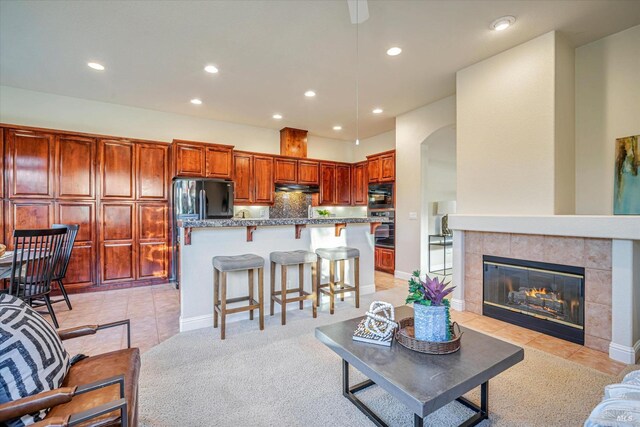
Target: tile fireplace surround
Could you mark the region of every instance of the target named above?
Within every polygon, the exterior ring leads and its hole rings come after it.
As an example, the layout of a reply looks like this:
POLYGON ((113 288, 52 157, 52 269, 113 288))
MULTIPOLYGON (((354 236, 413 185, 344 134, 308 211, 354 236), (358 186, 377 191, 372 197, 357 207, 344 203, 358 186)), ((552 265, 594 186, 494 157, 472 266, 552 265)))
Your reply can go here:
POLYGON ((585 268, 585 347, 609 353, 611 358, 626 363, 633 363, 640 353, 640 320, 637 313, 640 305, 640 217, 624 217, 548 216, 530 217, 451 215, 450 228, 454 230, 454 264, 453 281, 458 287, 454 293, 452 307, 482 315, 483 291, 483 255, 488 255, 580 267, 585 268))

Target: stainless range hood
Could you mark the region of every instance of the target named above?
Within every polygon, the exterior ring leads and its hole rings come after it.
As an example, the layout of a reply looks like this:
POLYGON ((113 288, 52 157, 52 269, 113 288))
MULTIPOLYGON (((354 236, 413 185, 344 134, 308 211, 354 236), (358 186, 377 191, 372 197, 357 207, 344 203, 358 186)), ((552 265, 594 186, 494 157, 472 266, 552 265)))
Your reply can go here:
POLYGON ((275 192, 296 192, 308 194, 319 193, 319 185, 311 185, 289 184, 275 184, 275 192))

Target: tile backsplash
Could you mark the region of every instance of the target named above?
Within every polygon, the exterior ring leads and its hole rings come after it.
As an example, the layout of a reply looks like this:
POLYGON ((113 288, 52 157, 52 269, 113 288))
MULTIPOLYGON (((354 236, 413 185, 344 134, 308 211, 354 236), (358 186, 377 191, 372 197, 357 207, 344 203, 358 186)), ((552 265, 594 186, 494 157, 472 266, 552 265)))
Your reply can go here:
MULTIPOLYGON (((309 207, 311 203, 312 196, 307 194, 278 192, 275 196, 274 206, 234 206, 234 217, 239 218, 307 218, 309 214, 309 207)), ((318 210, 325 209, 329 211, 332 217, 367 217, 367 208, 364 206, 313 206, 311 209, 311 215, 314 219, 321 216, 317 214, 318 210)))
POLYGON ((273 206, 269 207, 269 218, 307 218, 309 213, 309 208, 312 202, 312 196, 308 194, 293 192, 276 192, 273 206))

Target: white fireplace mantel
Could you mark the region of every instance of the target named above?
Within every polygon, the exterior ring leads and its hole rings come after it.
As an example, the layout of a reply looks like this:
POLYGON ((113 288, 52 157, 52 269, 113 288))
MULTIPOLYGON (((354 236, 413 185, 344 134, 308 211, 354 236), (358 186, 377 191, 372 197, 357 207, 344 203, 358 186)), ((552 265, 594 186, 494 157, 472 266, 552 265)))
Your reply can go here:
POLYGON ((527 234, 615 239, 624 240, 640 240, 640 215, 616 216, 570 215, 485 215, 451 214, 449 218, 449 228, 453 230, 527 234))

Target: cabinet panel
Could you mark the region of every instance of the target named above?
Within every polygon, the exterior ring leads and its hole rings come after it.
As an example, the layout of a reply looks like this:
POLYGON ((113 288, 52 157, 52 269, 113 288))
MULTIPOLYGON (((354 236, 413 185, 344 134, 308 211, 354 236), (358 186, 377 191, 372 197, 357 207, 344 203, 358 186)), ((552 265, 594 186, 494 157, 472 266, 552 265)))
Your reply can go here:
POLYGON ((392 249, 383 248, 375 247, 375 261, 376 270, 378 270, 390 273, 394 273, 395 267, 395 251, 392 249))
POLYGON ((237 203, 251 203, 253 194, 252 189, 253 185, 252 172, 251 174, 253 160, 252 156, 247 154, 234 154, 234 180, 235 184, 234 195, 234 201, 237 203))
POLYGON ((351 205, 351 165, 336 165, 336 204, 341 205, 351 205))
POLYGON ((78 232, 65 278, 62 283, 76 287, 90 286, 96 284, 95 272, 96 268, 95 215, 95 203, 91 202, 64 202, 56 202, 56 212, 55 217, 57 223, 70 224, 78 224, 79 228, 78 232))
POLYGON ((6 152, 7 150, 8 194, 10 198, 52 198, 54 194, 54 138, 52 134, 13 130, 9 130, 8 134, 6 152))
POLYGON ((320 192, 319 201, 320 205, 330 205, 335 204, 336 197, 335 194, 336 167, 335 164, 321 163, 320 168, 321 181, 320 184, 320 192))
POLYGON ((75 288, 95 285, 96 281, 94 277, 94 268, 96 264, 95 246, 88 244, 81 243, 74 245, 65 277, 63 280, 63 284, 71 286, 75 288))
POLYGON ((120 240, 133 240, 133 234, 134 220, 132 203, 103 203, 101 215, 101 241, 120 240))
POLYGON ((167 191, 169 179, 168 145, 164 144, 158 144, 138 143, 136 146, 137 171, 136 182, 136 196, 138 200, 157 199, 161 199, 165 200, 168 198, 167 191))
POLYGON ((36 229, 49 228, 54 219, 54 204, 52 201, 20 200, 4 201, 8 204, 7 213, 5 231, 5 241, 8 249, 13 249, 13 229, 36 229))
POLYGON ((135 178, 134 169, 134 147, 132 143, 126 141, 110 140, 101 140, 101 172, 102 192, 101 196, 103 199, 114 198, 134 198, 134 182, 135 178))
POLYGON ((102 266, 102 282, 127 281, 134 279, 135 263, 135 257, 133 243, 126 242, 124 243, 103 243, 101 256, 102 266))
POLYGON ((95 165, 96 143, 95 139, 62 135, 57 137, 56 173, 58 181, 57 192, 57 197, 62 198, 68 198, 93 199, 95 196, 95 165))
POLYGON ((232 175, 233 165, 233 153, 231 147, 206 147, 206 176, 210 178, 230 179, 232 175))
POLYGON ((163 242, 144 242, 139 244, 139 268, 137 278, 167 278, 168 267, 167 244, 163 242))
POLYGON ((262 156, 255 155, 254 158, 254 183, 255 187, 254 202, 259 203, 273 203, 274 199, 274 163, 272 157, 262 156))
MULTIPOLYGON (((5 132, 4 128, 0 127, 0 171, 1 175, 0 180, 0 199, 4 198, 5 180, 7 176, 5 172, 4 161, 4 138, 5 132)), ((4 215, 4 209, 1 214, 4 215)), ((0 233, 2 233, 3 230, 0 230, 0 233)), ((3 234, 0 234, 1 237, 3 234)))
POLYGON ((137 205, 138 213, 138 240, 163 240, 167 239, 168 217, 167 219, 168 210, 166 204, 161 204, 146 203, 137 205))
POLYGON ((283 128, 280 132, 280 154, 288 156, 302 158, 307 158, 307 137, 308 131, 299 129, 289 128, 283 128))
POLYGON ((298 183, 300 184, 319 185, 319 162, 311 161, 307 161, 299 160, 298 163, 298 183))
POLYGON ((176 143, 175 147, 176 159, 176 173, 178 176, 197 177, 205 177, 205 157, 204 148, 200 145, 180 143, 176 143))
POLYGON ((275 161, 275 182, 278 183, 293 184, 297 183, 297 178, 298 162, 292 159, 276 158, 275 161))
POLYGON ((367 170, 367 162, 361 162, 354 165, 353 164, 352 185, 353 190, 352 195, 352 203, 355 205, 362 205, 366 206, 368 203, 367 196, 368 198, 368 182, 366 174, 367 170))
POLYGON ((395 181, 395 153, 391 153, 380 156, 380 181, 386 182, 395 181))
POLYGON ((368 168, 367 166, 368 180, 370 182, 379 182, 380 178, 380 157, 368 158, 368 168))
POLYGON ((55 222, 63 224, 79 224, 79 229, 76 238, 76 243, 82 242, 84 243, 94 241, 95 233, 95 204, 92 202, 56 202, 56 209, 55 222))

